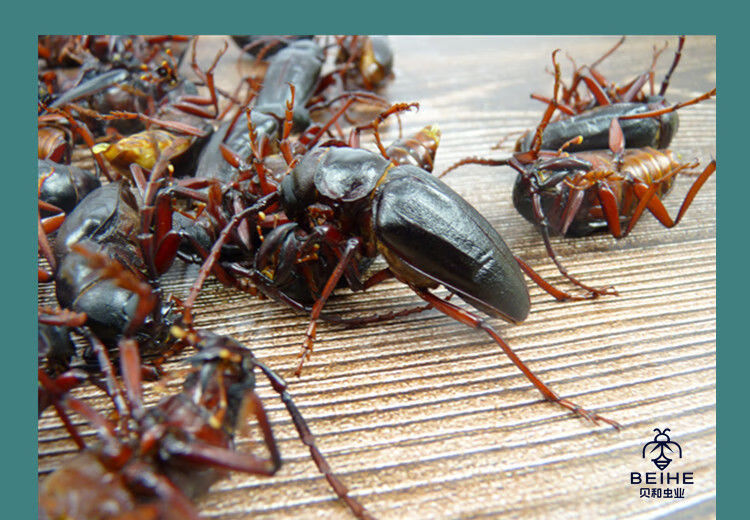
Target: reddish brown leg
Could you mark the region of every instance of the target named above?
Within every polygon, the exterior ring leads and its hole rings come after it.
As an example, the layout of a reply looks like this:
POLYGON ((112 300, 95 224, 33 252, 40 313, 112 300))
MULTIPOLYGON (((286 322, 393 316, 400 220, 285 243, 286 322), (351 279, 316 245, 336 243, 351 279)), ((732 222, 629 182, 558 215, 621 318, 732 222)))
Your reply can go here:
MULTIPOLYGON (((96 144, 92 134, 86 126, 78 123, 70 113, 68 108, 58 109, 45 107, 43 107, 51 112, 59 114, 66 118, 70 124, 73 131, 81 137, 91 152, 93 157, 101 172, 110 182, 114 181, 115 177, 110 171, 102 157, 100 152, 94 152, 96 144)), ((101 114, 95 113, 96 117, 101 114)))
POLYGON ((664 96, 669 85, 670 79, 676 67, 680 60, 685 40, 685 36, 683 35, 679 36, 678 48, 671 66, 662 83, 659 94, 660 96, 664 96))
MULTIPOLYGON (((125 392, 115 376, 115 370, 107 349, 99 339, 92 334, 86 334, 97 357, 104 379, 106 391, 114 404, 117 411, 117 417, 120 423, 120 431, 128 431, 128 421, 132 414, 130 402, 125 397, 125 392)), ((121 340, 120 345, 127 344, 121 340)), ((139 366, 138 371, 140 374, 139 366)))
POLYGON ((554 82, 552 102, 547 107, 541 121, 536 130, 530 148, 530 152, 539 152, 542 145, 542 135, 544 130, 549 123, 557 107, 558 99, 558 95, 560 87, 560 68, 556 58, 559 48, 552 52, 552 60, 554 68, 554 82))
POLYGON ((107 120, 129 119, 132 120, 137 119, 148 125, 153 125, 184 134, 198 137, 202 137, 206 135, 205 131, 188 124, 175 121, 165 120, 148 116, 144 114, 124 111, 114 111, 109 114, 99 116, 98 119, 107 120))
POLYGON ((152 467, 138 461, 133 461, 124 467, 122 472, 129 485, 137 489, 149 490, 159 497, 158 507, 160 514, 159 518, 172 516, 187 520, 200 520, 200 516, 188 498, 165 476, 155 473, 152 467))
MULTIPOLYGON (((557 109, 563 113, 571 116, 576 114, 576 111, 571 107, 564 103, 560 102, 557 105, 557 109)), ((531 98, 549 105, 554 103, 554 101, 547 97, 534 93, 530 95, 531 98)))
POLYGON ((315 303, 310 318, 310 323, 306 331, 306 337, 300 357, 301 358, 295 373, 296 376, 300 376, 304 363, 311 355, 316 334, 316 323, 325 304, 352 260, 360 244, 359 238, 351 238, 347 242, 339 261, 322 290, 321 295, 315 303))
MULTIPOLYGON (((645 185, 641 184, 635 184, 634 189, 636 194, 640 199, 645 199, 647 203, 646 207, 663 226, 670 228, 677 225, 691 204, 701 187, 716 170, 716 161, 712 160, 694 182, 686 195, 675 219, 671 218, 659 198, 654 196, 649 197, 648 193, 652 189, 647 189, 645 185)), ((678 172, 675 169, 671 174, 658 182, 663 182, 678 172)), ((635 214, 628 229, 629 231, 635 223, 635 214)))
POLYGON ((85 313, 77 312, 66 309, 54 309, 42 306, 38 307, 38 321, 43 324, 56 326, 79 327, 85 324, 87 317, 85 313))
POLYGON ((503 341, 493 328, 488 325, 481 319, 473 314, 434 295, 427 290, 410 285, 416 294, 440 311, 452 318, 470 327, 483 330, 496 342, 511 360, 524 374, 535 387, 541 392, 545 399, 558 404, 579 416, 594 423, 604 422, 619 430, 621 426, 616 422, 589 411, 566 399, 561 398, 536 376, 513 351, 510 346, 503 341))
POLYGON ((507 159, 505 160, 499 160, 485 159, 474 157, 463 159, 455 163, 449 167, 436 177, 441 178, 450 172, 462 166, 469 164, 476 164, 488 166, 504 166, 509 164, 507 159))
POLYGON ((586 72, 582 73, 582 78, 588 89, 594 97, 598 105, 606 106, 611 104, 612 102, 604 90, 599 83, 586 72))
POLYGON ((141 419, 145 416, 145 411, 143 399, 141 372, 141 360, 138 346, 135 340, 131 339, 122 339, 119 343, 119 349, 120 369, 126 396, 132 415, 137 421, 141 419))
POLYGON ((240 221, 252 215, 256 215, 274 203, 278 197, 278 192, 274 191, 258 200, 254 205, 235 215, 229 223, 222 230, 200 270, 187 298, 184 303, 185 321, 188 325, 192 323, 192 318, 191 314, 194 303, 207 276, 213 269, 218 259, 222 247, 228 239, 230 232, 238 225, 240 221))
MULTIPOLYGON (((38 244, 39 250, 42 254, 49 264, 53 273, 56 269, 56 263, 54 255, 46 233, 43 227, 41 220, 38 220, 38 244)), ((51 277, 51 273, 46 273, 50 279, 51 277)))
MULTIPOLYGON (((584 296, 570 294, 555 287, 535 271, 519 257, 514 255, 514 257, 517 262, 526 275, 534 281, 539 287, 559 301, 577 301, 596 298, 597 294, 591 294, 584 296)), ((606 288, 609 292, 606 294, 618 295, 617 291, 610 287, 606 288)))
MULTIPOLYGON (((622 36, 615 45, 606 52, 599 58, 590 65, 588 67, 589 70, 593 70, 607 58, 617 50, 624 42, 626 38, 622 36)), ((571 95, 577 91, 578 85, 582 78, 580 73, 582 69, 577 69, 574 74, 573 80, 569 91, 571 95)), ((570 101, 569 99, 565 99, 565 101, 570 101)))
POLYGON ((295 86, 290 83, 290 99, 286 101, 286 106, 282 137, 279 146, 285 161, 289 169, 293 168, 297 161, 293 156, 290 143, 288 139, 293 126, 293 111, 295 95, 295 86))
POLYGON ((656 110, 635 114, 618 117, 621 120, 647 118, 659 116, 668 113, 673 112, 681 108, 699 103, 716 95, 716 88, 713 89, 697 97, 687 101, 656 110))
POLYGON ((542 208, 540 197, 538 193, 532 193, 532 206, 536 219, 541 231, 547 253, 561 274, 575 285, 590 293, 584 297, 584 299, 595 298, 601 295, 616 295, 618 294, 612 287, 598 288, 591 287, 583 283, 568 273, 564 266, 558 260, 551 243, 547 221, 542 208))
POLYGON ((314 437, 302 415, 289 394, 286 382, 268 367, 256 360, 256 366, 265 374, 274 390, 278 393, 292 419, 301 441, 309 448, 312 458, 318 469, 324 476, 338 497, 343 500, 359 520, 375 520, 361 504, 348 494, 348 489, 333 472, 322 453, 317 447, 314 437))
POLYGON ((65 410, 61 403, 68 392, 88 379, 87 375, 79 370, 70 370, 58 376, 54 380, 41 369, 38 370, 39 393, 39 407, 38 412, 40 416, 49 404, 53 406, 58 416, 61 420, 64 426, 79 449, 84 449, 86 444, 65 410))
POLYGON ((359 134, 366 129, 372 129, 373 131, 377 146, 384 158, 390 159, 382 143, 379 132, 379 126, 385 119, 391 115, 411 110, 413 108, 419 109, 419 103, 397 103, 378 115, 374 121, 366 125, 356 127, 352 132, 350 139, 350 146, 356 147, 359 146, 359 134))
POLYGON ((316 133, 310 137, 309 133, 305 138, 305 143, 308 150, 316 144, 329 128, 337 122, 339 118, 345 115, 349 107, 357 101, 379 106, 388 106, 381 97, 375 95, 370 93, 354 91, 346 93, 314 106, 310 106, 309 111, 314 111, 330 107, 341 100, 345 100, 344 104, 336 110, 325 124, 317 129, 316 133))

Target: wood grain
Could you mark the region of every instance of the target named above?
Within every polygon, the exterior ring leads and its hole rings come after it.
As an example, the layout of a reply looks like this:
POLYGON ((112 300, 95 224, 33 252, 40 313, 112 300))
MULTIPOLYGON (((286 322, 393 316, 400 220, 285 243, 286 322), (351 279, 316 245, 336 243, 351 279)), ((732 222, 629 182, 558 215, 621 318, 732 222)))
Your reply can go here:
MULTIPOLYGON (((607 235, 574 240, 554 239, 554 246, 571 273, 594 285, 615 285, 621 296, 561 304, 531 285, 532 313, 522 325, 491 322, 531 369, 558 393, 623 424, 622 432, 588 424, 544 400, 488 337, 433 310, 379 325, 350 329, 324 323, 319 326, 315 352, 300 378, 291 376, 308 319, 273 301, 262 301, 209 282, 199 300, 198 325, 234 336, 289 379, 292 395, 316 435, 320 448, 357 498, 378 518, 714 518, 716 487, 716 175, 709 180, 678 227, 668 231, 647 214, 628 238, 618 241, 607 235), (654 437, 653 428, 667 428, 684 451, 668 470, 695 473, 683 499, 639 498, 638 486, 629 485, 630 472, 656 470, 641 454, 642 446, 654 437)), ((550 56, 553 49, 562 47, 580 64, 591 62, 616 41, 617 37, 393 37, 397 76, 381 93, 392 101, 419 101, 420 111, 402 117, 405 134, 436 122, 443 133, 436 166, 438 172, 465 156, 501 157, 508 154, 512 138, 499 150, 489 149, 504 135, 537 125, 543 109, 528 93, 551 93, 550 56)), ((206 518, 352 518, 315 468, 278 399, 266 383, 260 389, 280 443, 285 465, 273 479, 236 474, 216 484, 199 505, 206 518)), ((564 283, 547 257, 539 233, 516 213, 509 197, 515 175, 510 169, 468 166, 450 174, 446 180, 499 230, 513 251, 554 282, 564 283)), ((672 103, 688 99, 715 86, 715 37, 689 37, 668 93, 672 103)), ((681 127, 671 147, 685 160, 698 159, 703 166, 715 153, 715 100, 681 110, 681 127)), ((659 82, 672 58, 676 37, 631 37, 599 70, 618 82, 632 78, 650 65, 653 46, 670 42, 656 69, 659 82)), ((329 311, 357 315, 417 305, 419 299, 398 282, 388 282, 364 294, 340 293, 330 302, 329 311)), ((74 447, 50 412, 39 421, 39 472, 45 475, 72 455, 74 447)), ((177 389, 187 367, 177 359, 169 363, 166 381, 146 384, 148 404, 177 389)), ((178 296, 185 296, 197 269, 180 264, 167 275, 166 287, 178 296)), ((681 175, 665 203, 673 216, 694 177, 681 175)), ((107 404, 101 394, 87 387, 77 393, 101 408, 107 404)), ((239 67, 230 55, 221 78, 230 84, 239 67)), ((242 438, 237 449, 258 449, 257 440, 242 438)), ((53 289, 40 283, 40 301, 50 300, 53 289)), ((388 139, 398 135, 393 123, 384 130, 388 139)))

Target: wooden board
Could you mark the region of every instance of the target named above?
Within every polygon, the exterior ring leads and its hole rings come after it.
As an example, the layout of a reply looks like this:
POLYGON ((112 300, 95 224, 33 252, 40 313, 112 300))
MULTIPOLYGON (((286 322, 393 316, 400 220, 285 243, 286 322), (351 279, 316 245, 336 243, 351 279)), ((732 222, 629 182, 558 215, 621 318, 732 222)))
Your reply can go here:
MULTIPOLYGON (((273 301, 261 301, 209 282, 199 301, 197 325, 235 336, 288 378, 294 399, 309 422, 320 447, 352 492, 377 518, 711 518, 715 517, 716 464, 716 175, 707 182, 680 225, 669 231, 647 214, 628 238, 618 241, 609 236, 552 240, 568 270, 593 285, 615 285, 621 296, 561 304, 531 285, 532 313, 522 325, 490 322, 537 375, 563 396, 623 424, 622 431, 592 425, 545 401, 488 337, 433 310, 358 330, 320 323, 315 352, 300 378, 291 377, 308 319, 273 301), (654 439, 654 428, 666 428, 683 449, 667 471, 693 472, 694 484, 684 486, 685 498, 640 498, 638 485, 630 485, 630 472, 659 471, 641 454, 644 444, 654 439)), ((490 149, 502 136, 537 125, 544 106, 528 98, 530 93, 551 94, 550 52, 561 47, 580 64, 590 63, 618 40, 614 37, 416 37, 393 37, 397 76, 381 93, 392 101, 419 101, 420 111, 402 117, 405 134, 436 122, 443 133, 436 166, 438 172, 465 156, 504 157, 514 140, 510 138, 499 151, 490 149)), ((260 385, 284 459, 284 466, 273 479, 236 474, 216 484, 198 504, 206 518, 352 518, 315 468, 272 389, 260 385)), ((540 234, 516 213, 509 198, 515 175, 511 169, 466 166, 445 179, 498 229, 514 252, 555 283, 564 283, 546 255, 540 234)), ((669 89, 668 100, 682 102, 715 86, 715 37, 689 37, 669 89)), ((671 147, 686 161, 699 160, 702 166, 715 154, 715 100, 681 110, 681 127, 671 147)), ((656 68, 659 83, 671 60, 677 37, 631 37, 599 70, 620 83, 648 68, 654 45, 670 44, 656 68)), ((360 313, 384 312, 420 303, 408 289, 393 280, 362 294, 340 293, 330 302, 329 311, 360 313)), ((45 475, 73 454, 74 447, 49 411, 39 421, 39 472, 45 475)), ((169 363, 166 381, 146 384, 148 404, 178 389, 187 367, 177 359, 169 363)), ((195 267, 177 266, 167 277, 167 290, 184 297, 196 272, 195 267)), ((674 216, 694 176, 681 176, 665 204, 674 216)), ((222 77, 229 85, 239 68, 229 54, 222 77)), ((102 408, 108 401, 88 387, 78 393, 102 408)), ((219 38, 202 40, 203 58, 209 63, 219 38)), ((241 438, 239 450, 259 447, 255 440, 241 438)), ((40 284, 40 301, 51 299, 52 288, 40 284)), ((389 140, 397 135, 396 124, 383 129, 389 140)))

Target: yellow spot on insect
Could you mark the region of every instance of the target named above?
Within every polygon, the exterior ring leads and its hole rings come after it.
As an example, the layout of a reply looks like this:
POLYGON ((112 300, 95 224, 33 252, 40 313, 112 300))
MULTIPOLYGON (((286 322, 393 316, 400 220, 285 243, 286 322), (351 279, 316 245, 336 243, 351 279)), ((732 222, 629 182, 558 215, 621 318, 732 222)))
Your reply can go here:
POLYGON ((266 216, 266 214, 262 211, 261 210, 258 214, 259 221, 260 220, 265 220, 266 216))
POLYGON ((178 339, 184 339, 187 335, 187 331, 176 325, 174 325, 170 327, 170 334, 174 337, 178 339))
POLYGON ((221 422, 218 417, 217 418, 214 414, 213 416, 211 416, 209 420, 209 424, 213 429, 217 429, 218 430, 221 426, 221 422))
POLYGON ((104 143, 99 143, 93 146, 92 149, 92 153, 97 154, 105 152, 111 145, 108 143, 106 143, 102 142, 104 143))
POLYGON ((425 128, 425 133, 430 137, 438 144, 439 144, 441 136, 441 132, 438 125, 434 124, 425 128))

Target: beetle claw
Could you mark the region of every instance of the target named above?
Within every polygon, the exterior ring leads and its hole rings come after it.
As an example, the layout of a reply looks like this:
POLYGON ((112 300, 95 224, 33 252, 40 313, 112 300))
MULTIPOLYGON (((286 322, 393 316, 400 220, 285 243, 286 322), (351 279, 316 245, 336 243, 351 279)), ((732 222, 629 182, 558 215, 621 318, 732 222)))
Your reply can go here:
POLYGON ((619 431, 622 428, 620 424, 613 420, 605 418, 578 405, 566 399, 557 399, 555 402, 568 409, 576 415, 596 424, 600 421, 608 424, 619 431))

